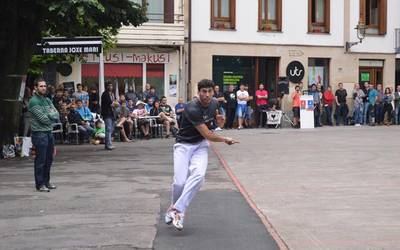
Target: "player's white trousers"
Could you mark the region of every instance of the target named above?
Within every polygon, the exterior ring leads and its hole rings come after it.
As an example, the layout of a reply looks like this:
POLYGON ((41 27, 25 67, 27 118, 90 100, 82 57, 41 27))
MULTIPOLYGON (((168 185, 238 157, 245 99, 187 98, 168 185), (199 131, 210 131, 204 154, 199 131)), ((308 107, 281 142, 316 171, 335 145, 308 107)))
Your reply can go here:
POLYGON ((174 146, 174 174, 172 188, 172 203, 177 210, 184 213, 203 183, 208 163, 208 154, 209 142, 205 139, 200 142, 195 144, 183 143, 176 143, 174 146))

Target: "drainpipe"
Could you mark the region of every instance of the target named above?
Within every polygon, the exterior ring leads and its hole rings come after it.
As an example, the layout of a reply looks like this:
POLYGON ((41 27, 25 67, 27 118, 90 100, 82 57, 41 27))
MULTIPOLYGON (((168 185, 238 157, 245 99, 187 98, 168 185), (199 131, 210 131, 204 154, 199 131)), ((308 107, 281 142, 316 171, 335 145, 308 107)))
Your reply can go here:
POLYGON ((188 3, 188 77, 187 82, 188 80, 187 87, 187 98, 190 99, 192 98, 192 94, 191 83, 191 71, 192 65, 191 66, 192 47, 191 49, 192 37, 191 35, 192 31, 192 14, 191 16, 192 8, 192 0, 189 0, 188 3))

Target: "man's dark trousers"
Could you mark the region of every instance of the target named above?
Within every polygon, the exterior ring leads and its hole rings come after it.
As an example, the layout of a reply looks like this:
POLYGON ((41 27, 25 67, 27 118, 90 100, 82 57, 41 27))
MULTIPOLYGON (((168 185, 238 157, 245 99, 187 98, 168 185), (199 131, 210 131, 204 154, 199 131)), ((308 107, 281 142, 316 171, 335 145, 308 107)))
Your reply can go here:
POLYGON ((234 121, 236 112, 236 108, 227 108, 226 113, 226 119, 227 119, 226 123, 226 127, 228 128, 232 128, 233 126, 234 121))
POLYGON ((54 138, 51 131, 45 132, 36 132, 38 131, 32 133, 32 143, 35 149, 36 154, 34 162, 34 166, 35 182, 37 189, 44 185, 48 186, 50 179, 50 171, 52 164, 53 160, 54 144, 54 138))

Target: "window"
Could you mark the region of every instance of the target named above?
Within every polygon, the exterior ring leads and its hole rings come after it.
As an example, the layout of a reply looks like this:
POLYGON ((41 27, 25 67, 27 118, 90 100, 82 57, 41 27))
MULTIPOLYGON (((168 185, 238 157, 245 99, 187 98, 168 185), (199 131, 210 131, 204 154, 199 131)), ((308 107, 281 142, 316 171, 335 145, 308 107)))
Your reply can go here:
MULTIPOLYGON (((142 91, 142 64, 113 64, 105 63, 104 66, 104 74, 105 82, 110 81, 114 83, 115 90, 117 89, 116 86, 118 86, 118 93, 121 94, 126 92, 129 85, 134 87, 135 91, 140 92, 142 91)), ((81 64, 82 79, 82 83, 90 88, 94 87, 98 89, 99 75, 99 64, 81 64)))
POLYGON ((130 0, 138 4, 147 6, 146 15, 148 19, 148 22, 153 23, 174 23, 174 0, 130 0))
POLYGON ((159 96, 159 97, 164 96, 164 90, 165 92, 164 85, 165 85, 164 81, 165 77, 164 64, 147 64, 146 67, 146 76, 147 84, 148 82, 151 86, 155 87, 156 91, 159 96))
POLYGON ((308 86, 310 86, 313 84, 321 84, 321 85, 325 91, 329 85, 329 67, 330 59, 320 58, 309 58, 308 61, 308 86))
POLYGON ((258 30, 261 31, 280 31, 282 26, 281 24, 282 20, 281 16, 282 10, 282 0, 259 0, 259 15, 258 30))
POLYGON ((235 0, 211 0, 211 28, 216 29, 235 29, 235 0))
POLYGON ((309 32, 318 33, 329 33, 330 31, 330 0, 309 0, 308 11, 308 30, 309 32))
POLYGON ((359 22, 365 24, 367 27, 366 34, 372 34, 385 35, 387 27, 386 28, 387 18, 387 0, 360 0, 360 18, 359 22))

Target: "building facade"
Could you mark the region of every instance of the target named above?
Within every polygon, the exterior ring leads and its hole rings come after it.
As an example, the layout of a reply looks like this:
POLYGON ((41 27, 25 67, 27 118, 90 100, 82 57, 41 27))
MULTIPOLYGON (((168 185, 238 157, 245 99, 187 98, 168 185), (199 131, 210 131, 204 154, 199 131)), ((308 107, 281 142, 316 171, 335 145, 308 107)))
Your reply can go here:
MULTIPOLYGON (((319 82, 325 87, 331 85, 334 91, 338 83, 342 82, 348 91, 352 90, 354 83, 367 81, 374 85, 381 83, 386 87, 395 87, 397 57, 396 51, 396 30, 400 25, 400 1, 391 0, 251 0, 191 0, 189 24, 190 34, 190 81, 194 83, 204 78, 211 78, 225 90, 229 84, 247 83, 249 88, 252 95, 260 83, 264 83, 269 91, 271 97, 276 97, 282 93, 278 82, 287 77, 286 69, 291 61, 299 61, 304 67, 303 87, 319 82), (359 23, 366 26, 365 38, 359 44, 356 28, 359 23), (351 47, 345 49, 348 43, 353 43, 351 47)), ((289 83, 289 94, 294 91, 295 83, 289 83)), ((191 85, 192 95, 196 95, 195 84, 191 85)), ((287 110, 291 101, 286 96, 287 110)))
MULTIPOLYGON (((136 92, 141 92, 145 89, 145 84, 148 83, 156 88, 157 92, 160 96, 167 96, 171 105, 177 102, 178 97, 185 97, 186 92, 184 88, 186 86, 184 76, 184 31, 183 8, 183 0, 155 0, 149 1, 135 0, 140 4, 147 4, 147 12, 148 22, 145 23, 138 27, 128 26, 121 28, 116 38, 117 42, 116 47, 104 53, 104 75, 105 81, 110 81, 114 83, 114 87, 121 94, 126 92, 129 86, 133 86, 136 92)), ((99 89, 99 57, 93 54, 85 54, 83 60, 72 63, 72 73, 67 76, 57 75, 58 83, 64 83, 68 82, 76 84, 81 83, 89 87, 94 87, 99 89)))

